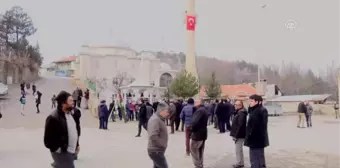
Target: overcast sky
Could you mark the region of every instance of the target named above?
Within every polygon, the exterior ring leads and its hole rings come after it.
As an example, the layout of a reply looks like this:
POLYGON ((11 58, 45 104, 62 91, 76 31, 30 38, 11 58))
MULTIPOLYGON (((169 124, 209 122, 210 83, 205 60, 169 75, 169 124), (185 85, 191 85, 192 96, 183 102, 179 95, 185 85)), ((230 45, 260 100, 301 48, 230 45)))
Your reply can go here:
MULTIPOLYGON (((265 64, 275 64, 280 65, 283 61, 288 62, 292 61, 298 63, 304 68, 310 67, 316 70, 323 68, 334 60, 338 65, 339 61, 339 0, 265 0, 246 1, 232 0, 197 0, 196 7, 197 12, 196 51, 198 55, 213 57, 228 60, 238 60, 242 59, 253 62, 261 62, 265 64), (296 29, 290 30, 285 27, 287 21, 296 25, 296 29), (260 8, 264 4, 268 4, 264 9, 260 8)), ((62 0, 54 1, 40 0, 0 0, 0 11, 3 12, 15 5, 20 5, 32 18, 38 30, 34 37, 29 39, 33 42, 39 42, 46 63, 70 55, 77 54, 82 44, 90 44, 99 45, 108 44, 129 46, 137 51, 144 50, 159 50, 181 52, 186 52, 186 38, 184 21, 185 15, 186 0, 62 0)))

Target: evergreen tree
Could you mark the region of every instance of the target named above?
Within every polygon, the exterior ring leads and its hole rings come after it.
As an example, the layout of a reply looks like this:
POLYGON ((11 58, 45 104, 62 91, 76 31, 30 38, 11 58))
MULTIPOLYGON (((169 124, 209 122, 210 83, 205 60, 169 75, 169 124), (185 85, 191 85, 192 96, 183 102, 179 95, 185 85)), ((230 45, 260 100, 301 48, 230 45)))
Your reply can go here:
POLYGON ((178 97, 180 97, 184 99, 195 96, 196 95, 199 93, 199 83, 197 78, 191 74, 186 71, 183 71, 177 76, 170 86, 170 89, 171 93, 172 93, 178 97))
POLYGON ((215 72, 213 72, 210 79, 207 84, 204 88, 204 90, 206 94, 209 98, 214 99, 218 98, 221 94, 221 88, 219 82, 217 81, 215 72))

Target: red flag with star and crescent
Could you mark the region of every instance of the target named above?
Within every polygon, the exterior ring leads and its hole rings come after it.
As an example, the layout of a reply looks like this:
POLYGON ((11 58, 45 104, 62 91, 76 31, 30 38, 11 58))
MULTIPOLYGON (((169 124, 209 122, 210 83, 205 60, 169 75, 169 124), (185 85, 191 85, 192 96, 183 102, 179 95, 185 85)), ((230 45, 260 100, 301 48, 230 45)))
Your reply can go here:
POLYGON ((195 31, 196 20, 196 16, 188 15, 186 17, 186 22, 187 20, 186 25, 187 23, 186 27, 187 25, 187 30, 191 31, 195 31))

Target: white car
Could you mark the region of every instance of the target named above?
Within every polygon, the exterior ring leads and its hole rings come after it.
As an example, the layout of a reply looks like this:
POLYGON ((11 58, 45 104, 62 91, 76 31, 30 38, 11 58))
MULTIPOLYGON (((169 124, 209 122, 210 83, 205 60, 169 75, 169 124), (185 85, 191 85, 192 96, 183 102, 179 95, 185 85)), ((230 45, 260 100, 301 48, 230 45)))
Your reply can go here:
POLYGON ((2 83, 0 83, 0 96, 4 96, 8 95, 8 86, 2 83))

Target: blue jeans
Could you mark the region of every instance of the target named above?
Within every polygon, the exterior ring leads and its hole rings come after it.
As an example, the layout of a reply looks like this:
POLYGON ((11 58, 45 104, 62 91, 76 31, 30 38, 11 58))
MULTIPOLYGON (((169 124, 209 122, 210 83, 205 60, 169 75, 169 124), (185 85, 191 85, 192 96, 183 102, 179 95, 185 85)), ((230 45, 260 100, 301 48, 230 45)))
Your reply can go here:
POLYGON ((99 129, 107 129, 107 121, 106 117, 100 117, 99 120, 99 129))

